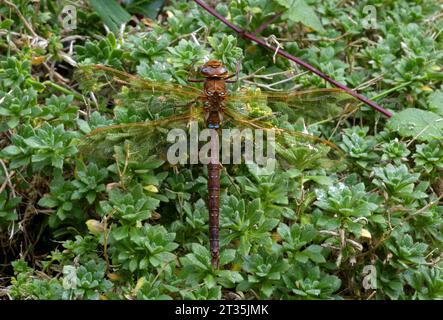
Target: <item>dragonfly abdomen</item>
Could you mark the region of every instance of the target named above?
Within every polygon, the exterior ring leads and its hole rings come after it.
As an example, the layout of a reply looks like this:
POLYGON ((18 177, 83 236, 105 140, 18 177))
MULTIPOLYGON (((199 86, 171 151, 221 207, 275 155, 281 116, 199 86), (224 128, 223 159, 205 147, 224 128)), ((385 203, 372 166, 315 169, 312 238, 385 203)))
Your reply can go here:
POLYGON ((219 267, 219 226, 220 186, 220 165, 217 163, 208 163, 208 197, 209 219, 209 234, 211 257, 211 261, 213 266, 217 268, 219 267))

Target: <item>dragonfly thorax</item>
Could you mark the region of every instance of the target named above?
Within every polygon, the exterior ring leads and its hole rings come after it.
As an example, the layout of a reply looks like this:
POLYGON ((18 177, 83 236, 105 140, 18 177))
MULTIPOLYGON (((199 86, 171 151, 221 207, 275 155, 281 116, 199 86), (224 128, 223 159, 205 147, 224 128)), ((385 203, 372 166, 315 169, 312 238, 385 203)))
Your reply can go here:
POLYGON ((206 123, 208 128, 213 129, 219 129, 223 116, 224 102, 227 95, 227 90, 225 81, 223 77, 215 77, 214 74, 221 74, 226 71, 224 67, 217 61, 208 61, 202 68, 202 74, 206 74, 204 82, 204 91, 205 97, 204 106, 206 123))
POLYGON ((206 78, 204 82, 204 92, 207 97, 220 98, 222 101, 227 94, 227 91, 225 82, 223 79, 207 78, 206 78))

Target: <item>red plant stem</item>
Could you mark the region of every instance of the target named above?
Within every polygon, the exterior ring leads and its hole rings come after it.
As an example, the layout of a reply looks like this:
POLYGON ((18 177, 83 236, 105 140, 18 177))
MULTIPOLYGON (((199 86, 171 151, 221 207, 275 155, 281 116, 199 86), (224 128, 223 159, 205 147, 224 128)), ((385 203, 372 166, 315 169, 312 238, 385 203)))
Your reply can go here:
POLYGON ((336 87, 340 88, 360 101, 371 107, 389 118, 393 115, 391 112, 383 108, 374 102, 359 94, 346 86, 331 78, 319 70, 307 63, 293 56, 287 52, 278 48, 272 46, 267 43, 263 40, 259 38, 257 38, 254 34, 248 33, 233 24, 226 19, 217 12, 212 7, 208 5, 204 2, 200 0, 194 0, 197 4, 221 21, 230 28, 239 34, 244 38, 248 39, 264 47, 269 49, 286 58, 300 65, 311 72, 317 75, 321 78, 327 81, 336 87))

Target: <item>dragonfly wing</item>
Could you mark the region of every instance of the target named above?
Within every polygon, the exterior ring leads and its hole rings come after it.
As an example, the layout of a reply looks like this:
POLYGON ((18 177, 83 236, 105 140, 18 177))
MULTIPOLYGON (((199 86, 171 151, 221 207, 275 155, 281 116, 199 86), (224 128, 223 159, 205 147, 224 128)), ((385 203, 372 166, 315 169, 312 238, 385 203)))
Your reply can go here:
POLYGON ((167 133, 174 129, 186 130, 187 123, 192 119, 198 120, 200 110, 195 107, 203 95, 199 89, 189 86, 182 86, 177 84, 152 81, 115 69, 102 65, 84 65, 79 69, 83 91, 88 91, 94 94, 98 101, 99 106, 111 106, 114 114, 113 119, 114 125, 95 129, 80 142, 80 153, 89 158, 109 158, 117 156, 130 157, 130 159, 143 161, 152 155, 158 155, 162 158, 166 157, 167 133), (101 101, 105 97, 113 97, 111 101, 101 101))
POLYGON ((125 72, 102 65, 84 65, 80 69, 81 82, 84 90, 95 93, 97 97, 106 96, 114 96, 108 92, 104 95, 100 93, 104 90, 112 90, 116 95, 113 104, 129 109, 131 113, 136 114, 140 117, 138 120, 143 120, 147 119, 152 120, 167 116, 183 112, 183 108, 188 108, 192 105, 201 100, 204 95, 198 88, 171 83, 151 81, 125 72))
POLYGON ((338 146, 331 142, 311 134, 272 126, 269 122, 266 122, 247 118, 228 109, 226 112, 226 121, 239 129, 251 129, 254 136, 254 154, 255 160, 257 160, 257 152, 261 152, 258 156, 266 158, 273 157, 285 168, 294 167, 301 171, 322 167, 336 167, 345 160, 345 154, 338 146), (262 136, 264 142, 261 142, 262 136))
POLYGON ((333 119, 356 110, 359 104, 358 100, 341 89, 315 89, 304 91, 266 93, 262 92, 237 92, 232 94, 228 99, 227 106, 235 112, 252 119, 261 119, 284 118, 292 123, 302 118, 306 123, 310 123, 333 119))
POLYGON ((166 160, 169 147, 176 142, 179 137, 185 137, 189 121, 193 120, 197 121, 200 115, 188 112, 178 115, 162 119, 144 122, 128 123, 107 126, 98 128, 94 130, 82 139, 79 144, 79 150, 81 155, 90 160, 110 159, 118 156, 130 159, 132 161, 143 161, 154 156, 166 160), (168 135, 174 138, 168 142, 168 135))

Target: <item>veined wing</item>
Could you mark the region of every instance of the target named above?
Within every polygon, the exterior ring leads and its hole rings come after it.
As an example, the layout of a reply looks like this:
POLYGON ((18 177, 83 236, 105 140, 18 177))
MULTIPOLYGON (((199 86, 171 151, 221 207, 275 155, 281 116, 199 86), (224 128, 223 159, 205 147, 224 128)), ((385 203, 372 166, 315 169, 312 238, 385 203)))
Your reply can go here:
POLYGON ((80 67, 81 77, 80 81, 84 91, 88 91, 94 94, 102 108, 111 105, 114 114, 112 121, 113 125, 97 128, 91 132, 80 142, 79 149, 81 154, 90 159, 111 158, 117 155, 127 157, 132 161, 144 161, 151 156, 166 157, 167 147, 172 144, 167 141, 167 133, 173 129, 185 129, 189 121, 201 119, 201 110, 195 105, 203 95, 199 89, 189 86, 147 80, 131 74, 102 65, 85 65, 80 67), (112 97, 113 101, 100 101, 104 97, 112 97))
MULTIPOLYGON (((269 139, 269 133, 273 134, 274 138, 273 142, 276 158, 283 167, 294 167, 301 171, 321 167, 329 167, 341 165, 345 159, 345 153, 336 145, 330 141, 326 140, 314 135, 308 133, 292 130, 276 127, 269 122, 251 119, 227 109, 225 115, 226 122, 231 122, 232 126, 239 129, 246 129, 261 130, 267 134, 267 139, 269 139)), ((256 135, 255 137, 255 143, 259 142, 256 135)), ((254 134, 257 135, 257 130, 254 134)))
POLYGON ((196 121, 201 120, 202 116, 197 113, 186 112, 178 115, 157 120, 143 122, 127 123, 102 127, 96 129, 91 132, 82 139, 79 144, 80 154, 90 159, 109 159, 119 155, 127 158, 133 161, 144 161, 151 157, 157 157, 165 159, 168 147, 175 142, 168 141, 167 137, 170 130, 182 130, 186 133, 188 123, 192 120, 196 121))
POLYGON ((332 88, 330 89, 315 89, 303 91, 285 92, 263 92, 259 91, 253 92, 235 92, 230 95, 227 100, 227 106, 234 112, 243 115, 250 119, 259 119, 286 118, 289 122, 294 123, 299 119, 303 118, 306 123, 316 122, 336 118, 340 116, 351 112, 357 108, 359 101, 352 96, 341 89, 332 88))
MULTIPOLYGON (((80 81, 84 90, 94 93, 98 99, 103 96, 111 96, 115 97, 113 104, 126 109, 131 113, 138 116, 139 121, 159 119, 165 116, 169 116, 184 112, 183 108, 188 108, 204 97, 203 92, 197 88, 191 86, 187 86, 171 83, 151 81, 104 65, 85 65, 80 67, 80 81), (111 95, 108 90, 112 91, 111 95)), ((109 105, 109 100, 104 102, 109 105)))

